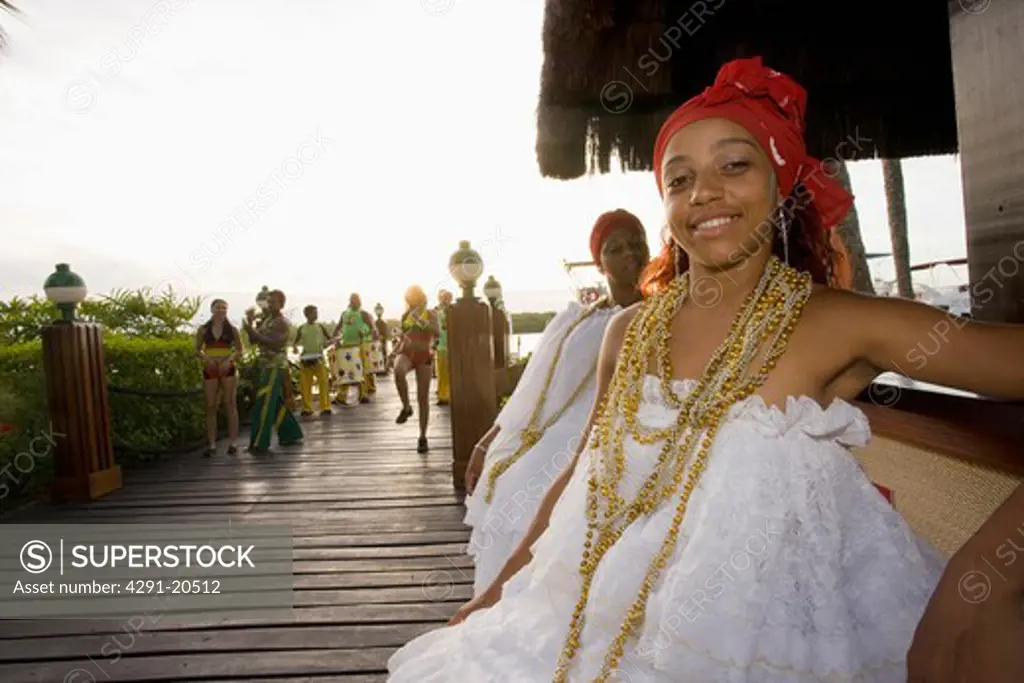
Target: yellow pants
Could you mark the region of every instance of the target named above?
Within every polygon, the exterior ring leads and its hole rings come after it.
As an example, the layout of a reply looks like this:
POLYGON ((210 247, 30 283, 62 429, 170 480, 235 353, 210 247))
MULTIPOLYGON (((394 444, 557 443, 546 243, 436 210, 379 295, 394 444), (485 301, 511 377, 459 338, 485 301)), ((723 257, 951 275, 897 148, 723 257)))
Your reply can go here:
POLYGON ((439 349, 436 354, 437 390, 437 399, 441 402, 450 402, 450 388, 449 365, 448 351, 439 349))
POLYGON ((364 373, 364 379, 360 386, 359 392, 360 398, 364 398, 376 392, 376 384, 371 361, 371 352, 372 346, 370 342, 366 342, 361 345, 362 362, 364 373))
POLYGON ((302 365, 300 369, 300 385, 304 412, 312 412, 312 386, 315 378, 318 388, 318 397, 319 409, 322 411, 330 409, 330 383, 327 364, 321 361, 314 366, 302 365))

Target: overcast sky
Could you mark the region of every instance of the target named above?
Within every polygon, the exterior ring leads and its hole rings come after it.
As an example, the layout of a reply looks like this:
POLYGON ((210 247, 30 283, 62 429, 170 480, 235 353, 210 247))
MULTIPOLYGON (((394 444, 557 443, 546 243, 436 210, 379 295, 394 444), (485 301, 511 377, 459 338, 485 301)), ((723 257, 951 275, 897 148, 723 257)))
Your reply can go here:
MULTIPOLYGON (((662 217, 654 180, 648 173, 592 177, 568 182, 540 179, 534 154, 543 0, 302 0, 35 0, 23 4, 29 21, 4 20, 13 38, 13 54, 0 64, 0 212, 4 247, 0 252, 0 297, 36 293, 56 262, 69 261, 95 291, 171 284, 191 295, 230 296, 242 306, 264 284, 278 286, 335 314, 352 290, 395 310, 406 286, 419 282, 430 294, 448 283, 445 264, 461 238, 471 240, 502 284, 512 309, 550 309, 568 298, 569 283, 560 261, 588 258, 587 237, 594 218, 606 208, 626 207, 644 219, 653 245, 662 217)), ((966 252, 959 164, 954 156, 905 161, 912 261, 962 257, 966 252)), ((865 240, 870 251, 890 251, 880 164, 869 160, 850 167, 865 240)), ((875 275, 893 277, 890 264, 880 263, 875 275)))

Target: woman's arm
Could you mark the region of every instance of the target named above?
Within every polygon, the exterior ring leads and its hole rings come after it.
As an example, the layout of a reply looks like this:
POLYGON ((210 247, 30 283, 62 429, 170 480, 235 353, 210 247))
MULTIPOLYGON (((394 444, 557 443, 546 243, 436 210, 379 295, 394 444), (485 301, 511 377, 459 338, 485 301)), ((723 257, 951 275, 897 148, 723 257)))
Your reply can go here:
POLYGON ((834 299, 847 320, 846 330, 854 337, 855 353, 877 370, 897 372, 913 379, 959 389, 998 399, 1024 400, 1024 326, 977 322, 957 317, 920 302, 888 297, 867 297, 845 292, 834 299))
POLYGON ((476 447, 486 451, 500 432, 501 427, 497 424, 493 424, 492 426, 484 436, 477 442, 476 447))
POLYGON ((199 359, 205 363, 209 360, 204 352, 205 325, 201 325, 198 329, 194 340, 195 354, 199 359))
POLYGON ((580 455, 586 448, 591 430, 598 416, 598 412, 611 382, 626 330, 639 308, 637 304, 613 316, 605 332, 598 360, 597 389, 593 406, 583 433, 579 448, 569 466, 556 477, 540 505, 532 523, 522 540, 492 583, 480 598, 468 604, 453 617, 452 623, 457 623, 467 617, 471 612, 494 603, 500 598, 504 584, 533 559, 532 547, 548 527, 551 514, 561 495, 571 479, 580 455))
POLYGON ((476 485, 483 469, 487 451, 494 440, 500 432, 501 428, 499 424, 494 423, 488 431, 475 445, 470 459, 467 465, 464 477, 467 491, 471 496, 475 491, 476 485))

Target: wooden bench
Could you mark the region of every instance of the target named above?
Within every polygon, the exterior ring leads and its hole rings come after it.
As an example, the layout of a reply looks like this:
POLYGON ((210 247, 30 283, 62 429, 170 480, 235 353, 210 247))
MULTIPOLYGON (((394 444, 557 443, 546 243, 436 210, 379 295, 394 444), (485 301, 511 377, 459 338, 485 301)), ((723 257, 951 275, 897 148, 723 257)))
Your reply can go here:
POLYGON ((1024 405, 994 401, 958 392, 942 391, 904 380, 900 382, 880 382, 857 402, 870 421, 873 437, 867 446, 853 452, 874 482, 892 492, 892 502, 916 532, 947 554, 952 554, 967 540, 1024 479, 1024 405), (888 398, 871 402, 871 396, 888 398))

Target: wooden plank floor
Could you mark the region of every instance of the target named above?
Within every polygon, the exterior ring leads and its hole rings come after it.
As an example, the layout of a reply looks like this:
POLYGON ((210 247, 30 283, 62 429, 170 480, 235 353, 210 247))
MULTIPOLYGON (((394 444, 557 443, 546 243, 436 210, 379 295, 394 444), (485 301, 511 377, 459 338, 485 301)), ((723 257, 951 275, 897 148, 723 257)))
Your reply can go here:
POLYGON ((416 454, 417 416, 400 427, 393 422, 400 406, 392 381, 383 380, 374 403, 336 410, 333 417, 304 422, 305 444, 257 459, 243 452, 237 458, 186 456, 127 473, 124 489, 89 505, 30 507, 6 519, 7 523, 130 523, 183 524, 220 521, 293 525, 294 533, 294 607, 292 618, 273 621, 219 616, 166 616, 129 634, 125 620, 0 620, 0 680, 4 683, 40 683, 252 681, 283 683, 372 683, 384 680, 388 656, 411 638, 442 625, 472 593, 473 567, 465 552, 469 529, 462 524, 464 509, 451 484, 451 430, 447 409, 431 406, 428 455, 416 454))

